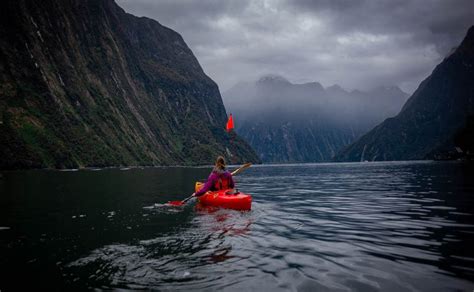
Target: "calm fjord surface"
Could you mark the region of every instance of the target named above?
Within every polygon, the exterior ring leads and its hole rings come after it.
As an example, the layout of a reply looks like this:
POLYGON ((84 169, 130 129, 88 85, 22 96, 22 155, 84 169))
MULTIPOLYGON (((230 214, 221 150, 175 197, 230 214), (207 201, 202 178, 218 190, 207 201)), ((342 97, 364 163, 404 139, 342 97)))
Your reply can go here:
POLYGON ((32 171, 4 173, 0 181, 0 289, 5 291, 28 286, 65 289, 115 288, 172 290, 179 289, 229 290, 250 289, 258 291, 278 290, 391 291, 442 291, 474 289, 474 174, 472 165, 459 163, 417 162, 393 162, 387 163, 315 164, 255 166, 236 177, 239 190, 252 194, 254 199, 252 212, 241 212, 226 210, 211 211, 198 208, 195 203, 182 208, 170 208, 161 204, 171 200, 181 199, 192 193, 193 181, 206 178, 209 168, 170 168, 85 170, 76 172, 32 171))

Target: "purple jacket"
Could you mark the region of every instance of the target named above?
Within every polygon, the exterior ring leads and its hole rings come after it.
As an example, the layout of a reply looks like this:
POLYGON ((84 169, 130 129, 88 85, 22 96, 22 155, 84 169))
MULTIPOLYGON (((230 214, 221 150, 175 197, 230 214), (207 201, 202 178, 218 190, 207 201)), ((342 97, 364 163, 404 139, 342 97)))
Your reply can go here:
POLYGON ((232 176, 230 172, 226 171, 217 171, 213 170, 209 176, 206 182, 202 188, 197 192, 196 191, 195 196, 201 196, 207 192, 208 191, 215 191, 215 185, 219 182, 219 178, 225 183, 224 181, 227 180, 227 184, 229 188, 234 188, 235 185, 232 176))

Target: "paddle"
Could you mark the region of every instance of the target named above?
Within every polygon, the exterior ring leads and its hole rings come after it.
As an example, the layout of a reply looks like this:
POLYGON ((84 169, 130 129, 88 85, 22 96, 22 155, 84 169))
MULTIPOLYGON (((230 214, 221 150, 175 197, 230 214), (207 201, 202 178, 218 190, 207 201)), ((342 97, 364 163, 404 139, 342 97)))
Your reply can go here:
MULTIPOLYGON (((194 197, 194 192, 192 195, 185 199, 181 201, 172 201, 168 202, 169 205, 176 206, 181 206, 183 205, 192 198, 194 197)), ((251 163, 246 163, 240 167, 232 172, 231 174, 232 176, 236 175, 252 165, 251 163)))
POLYGON ((236 175, 252 165, 252 163, 246 163, 244 164, 240 167, 231 173, 233 177, 235 175, 236 175))
POLYGON ((185 199, 181 201, 171 201, 167 203, 170 205, 177 206, 181 206, 183 205, 192 198, 194 197, 194 192, 192 195, 185 199))

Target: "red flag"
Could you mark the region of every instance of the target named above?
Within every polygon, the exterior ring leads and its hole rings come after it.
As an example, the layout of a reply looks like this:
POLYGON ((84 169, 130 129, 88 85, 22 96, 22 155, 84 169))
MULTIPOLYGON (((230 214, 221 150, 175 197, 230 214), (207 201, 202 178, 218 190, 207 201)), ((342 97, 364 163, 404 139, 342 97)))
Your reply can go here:
POLYGON ((233 118, 231 113, 227 122, 226 127, 227 132, 230 132, 234 127, 233 118))

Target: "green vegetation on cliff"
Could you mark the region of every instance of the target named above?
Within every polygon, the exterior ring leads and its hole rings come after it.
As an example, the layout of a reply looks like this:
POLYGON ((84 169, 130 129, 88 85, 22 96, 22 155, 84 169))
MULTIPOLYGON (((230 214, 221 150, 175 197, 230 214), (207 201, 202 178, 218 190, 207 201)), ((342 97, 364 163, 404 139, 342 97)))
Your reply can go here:
POLYGON ((239 136, 231 138, 225 131, 226 114, 217 85, 204 73, 198 62, 179 34, 150 19, 136 17, 126 13, 111 0, 4 0, 0 5, 0 169, 51 167, 70 168, 90 166, 208 164, 219 154, 225 154, 231 163, 259 160, 253 151, 239 136))

